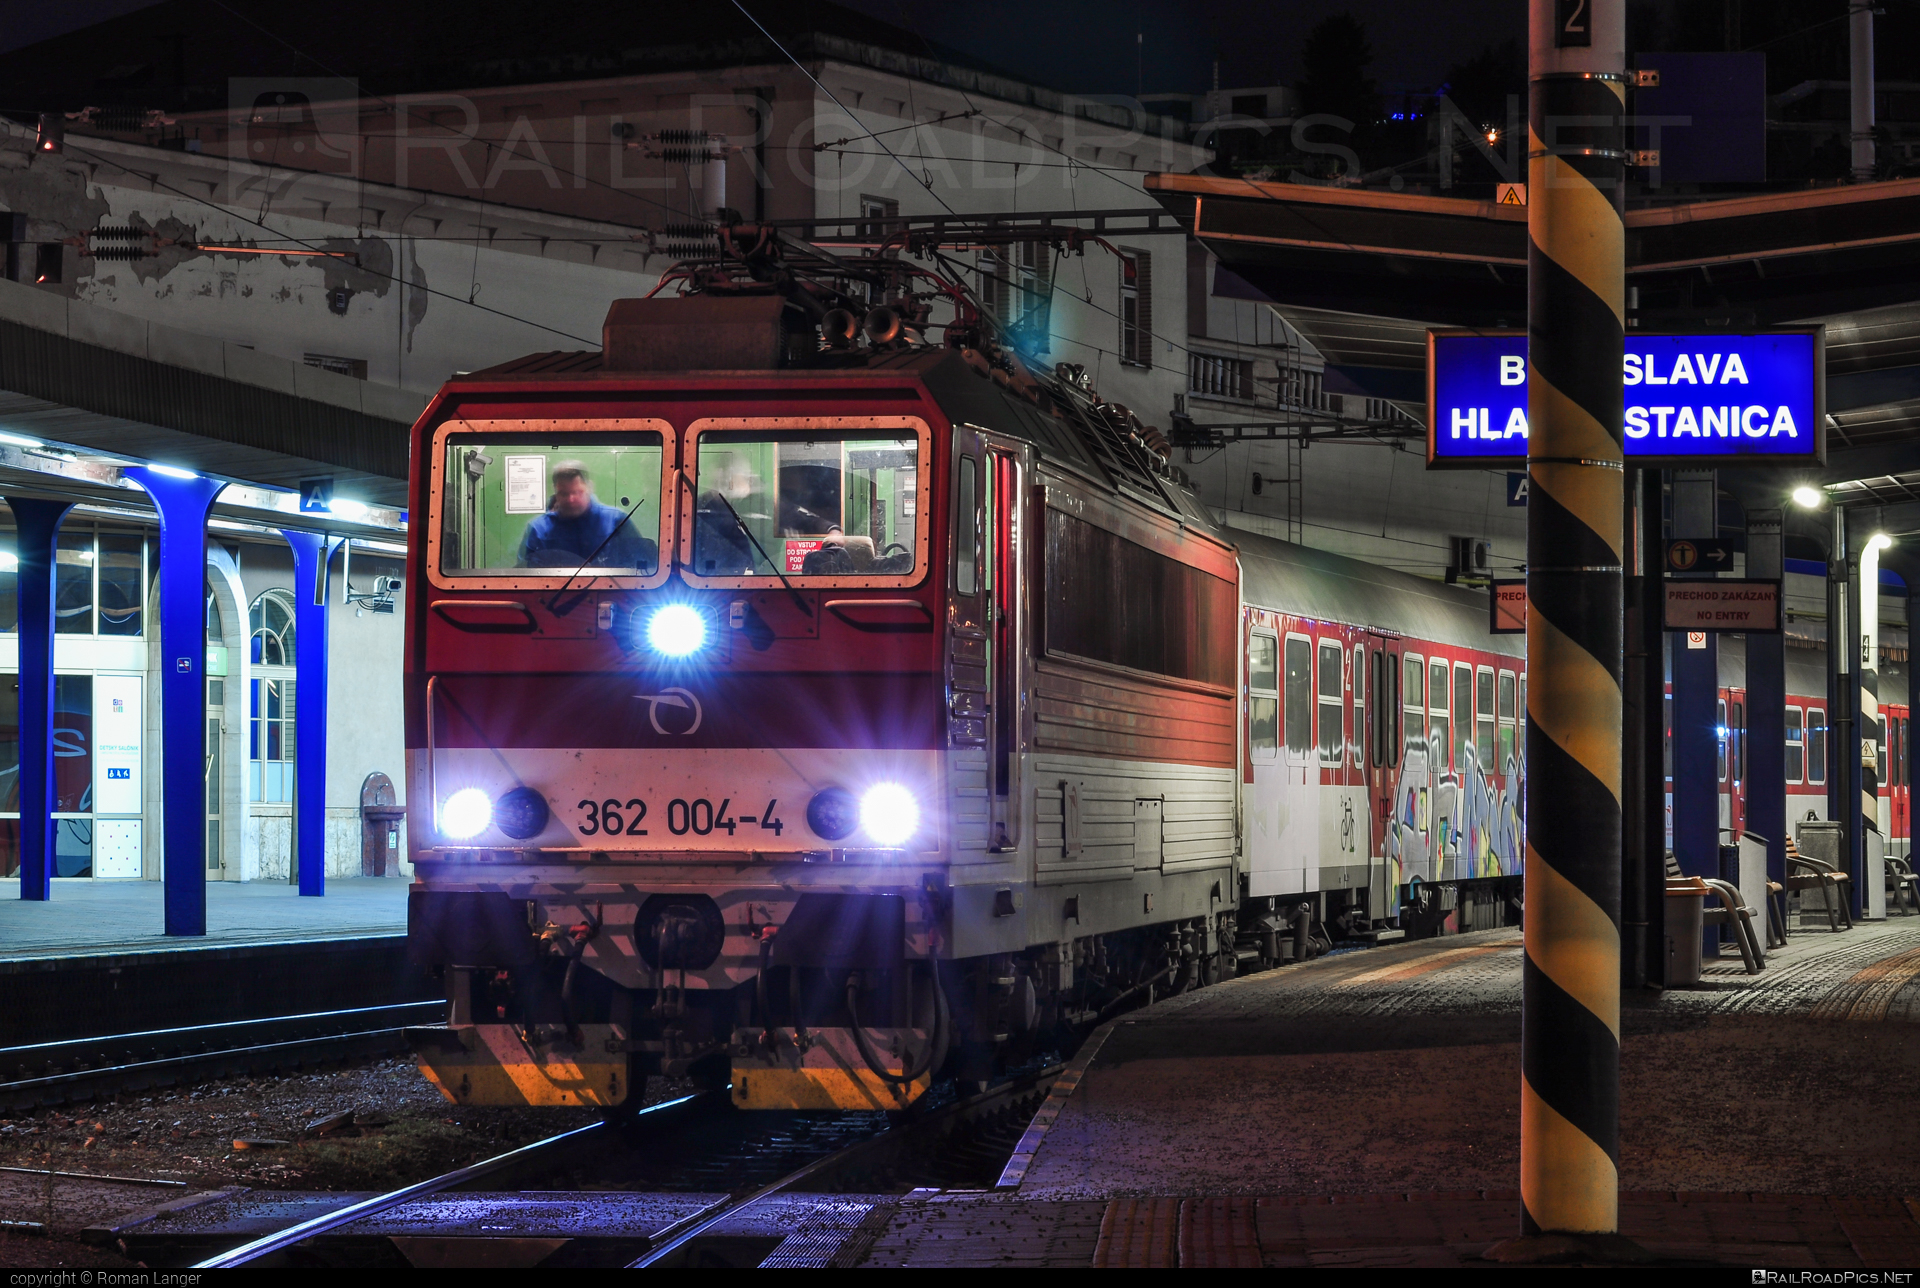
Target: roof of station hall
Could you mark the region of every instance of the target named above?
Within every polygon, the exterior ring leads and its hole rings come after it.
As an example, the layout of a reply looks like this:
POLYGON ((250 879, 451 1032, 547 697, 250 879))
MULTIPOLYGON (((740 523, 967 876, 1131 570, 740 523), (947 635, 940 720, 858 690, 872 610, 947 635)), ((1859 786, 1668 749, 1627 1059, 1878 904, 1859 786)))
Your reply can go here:
MULTIPOLYGON (((1795 475, 1790 483, 1819 482, 1845 503, 1878 508, 1874 526, 1895 533, 1920 533, 1920 178, 1640 205, 1627 211, 1627 285, 1638 290, 1636 325, 1644 329, 1736 329, 1792 323, 1824 325, 1827 345, 1828 467, 1795 475)), ((1325 357, 1332 376, 1367 394, 1423 408, 1427 330, 1434 327, 1507 328, 1526 326, 1527 208, 1481 200, 1198 175, 1158 174, 1147 177, 1147 191, 1218 257, 1243 292, 1271 301, 1325 357)), ((1779 474, 1721 471, 1730 490, 1754 496, 1779 490, 1779 474)))

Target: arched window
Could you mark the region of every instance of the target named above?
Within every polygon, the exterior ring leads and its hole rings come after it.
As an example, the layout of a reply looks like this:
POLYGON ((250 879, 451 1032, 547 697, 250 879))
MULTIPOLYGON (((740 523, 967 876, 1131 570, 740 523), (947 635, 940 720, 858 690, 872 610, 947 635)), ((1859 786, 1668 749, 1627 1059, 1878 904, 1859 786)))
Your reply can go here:
POLYGON ((275 589, 265 592, 255 600, 250 613, 251 645, 251 660, 254 665, 289 666, 295 665, 294 610, 292 597, 287 591, 275 589))
POLYGON ((215 590, 210 580, 204 583, 206 611, 205 631, 207 643, 214 645, 224 644, 224 628, 223 617, 215 590))

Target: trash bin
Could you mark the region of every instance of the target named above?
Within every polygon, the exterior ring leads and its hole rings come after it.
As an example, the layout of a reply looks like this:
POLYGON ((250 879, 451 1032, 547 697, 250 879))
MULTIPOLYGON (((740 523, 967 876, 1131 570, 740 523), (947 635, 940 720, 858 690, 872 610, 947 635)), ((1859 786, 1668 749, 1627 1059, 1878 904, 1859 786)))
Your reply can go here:
POLYGON ((1666 957, 1666 987, 1696 986, 1702 978, 1703 953, 1702 948, 1705 887, 1691 888, 1687 884, 1673 883, 1667 886, 1665 909, 1666 957))

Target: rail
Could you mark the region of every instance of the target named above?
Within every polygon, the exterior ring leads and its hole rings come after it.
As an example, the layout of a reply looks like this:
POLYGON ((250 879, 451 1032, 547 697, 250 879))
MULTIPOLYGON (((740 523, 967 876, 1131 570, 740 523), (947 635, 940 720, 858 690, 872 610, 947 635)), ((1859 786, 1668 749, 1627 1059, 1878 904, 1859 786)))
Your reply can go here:
MULTIPOLYGON (((519 1148, 472 1165, 400 1189, 360 1201, 259 1238, 195 1265, 194 1269, 225 1269, 246 1265, 293 1246, 305 1240, 402 1205, 417 1198, 428 1196, 519 1166, 571 1153, 577 1146, 612 1133, 617 1125, 604 1119, 519 1148)), ((676 1120, 703 1096, 689 1096, 648 1107, 629 1122, 645 1122, 651 1117, 662 1123, 676 1120)))
POLYGON ((424 1000, 334 1011, 258 1018, 0 1048, 0 1077, 13 1075, 0 1084, 0 1106, 45 1103, 182 1071, 196 1065, 228 1063, 253 1067, 297 1057, 309 1061, 362 1050, 370 1044, 399 1043, 406 1026, 430 1021, 444 1012, 444 1000, 424 1000), (47 1071, 22 1077, 24 1070, 36 1068, 47 1071), (244 1040, 259 1033, 265 1040, 244 1040))

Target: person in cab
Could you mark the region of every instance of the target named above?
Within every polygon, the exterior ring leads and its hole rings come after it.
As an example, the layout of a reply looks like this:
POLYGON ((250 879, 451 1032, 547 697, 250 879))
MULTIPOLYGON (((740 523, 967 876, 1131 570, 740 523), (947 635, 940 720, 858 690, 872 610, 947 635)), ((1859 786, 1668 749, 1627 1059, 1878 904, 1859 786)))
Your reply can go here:
POLYGON ((517 566, 530 568, 585 567, 632 569, 644 574, 657 570, 658 544, 635 530, 626 512, 597 500, 587 468, 578 460, 564 460, 553 466, 550 475, 551 489, 548 510, 528 522, 517 555, 517 566))

